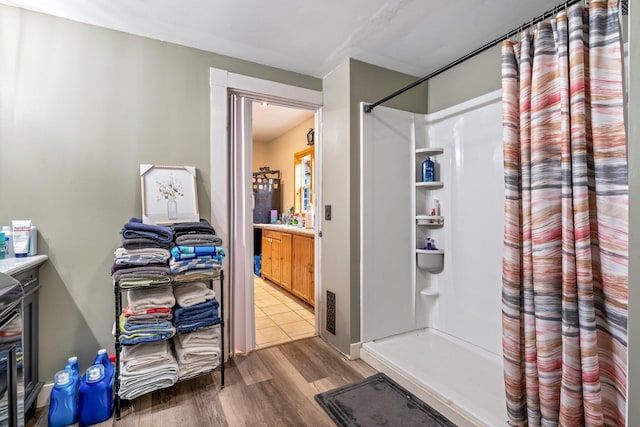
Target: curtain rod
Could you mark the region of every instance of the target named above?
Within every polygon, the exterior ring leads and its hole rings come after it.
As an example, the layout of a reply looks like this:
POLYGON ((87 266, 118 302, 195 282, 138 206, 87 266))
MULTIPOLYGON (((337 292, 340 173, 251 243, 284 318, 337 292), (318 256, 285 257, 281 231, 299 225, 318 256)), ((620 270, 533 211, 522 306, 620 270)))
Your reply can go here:
MULTIPOLYGON (((510 31, 504 35, 463 56, 426 76, 404 87, 372 104, 365 104, 363 108, 365 113, 370 113, 377 106, 419 85, 436 76, 490 48, 515 35, 522 31, 523 27, 533 25, 543 21, 559 12, 559 11, 583 0, 569 0, 545 12, 541 15, 524 24, 517 28, 510 31)), ((625 9, 624 4, 626 4, 626 0, 623 0, 623 12, 625 9)))

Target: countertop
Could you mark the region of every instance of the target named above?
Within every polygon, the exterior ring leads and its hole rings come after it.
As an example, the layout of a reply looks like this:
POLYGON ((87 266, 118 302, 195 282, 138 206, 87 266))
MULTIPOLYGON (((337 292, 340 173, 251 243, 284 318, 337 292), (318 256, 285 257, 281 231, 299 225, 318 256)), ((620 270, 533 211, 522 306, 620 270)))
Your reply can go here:
POLYGON ((297 227, 298 226, 292 226, 280 224, 254 224, 254 228, 260 228, 265 230, 269 230, 283 232, 300 235, 313 238, 315 233, 314 229, 297 227))
POLYGON ((47 255, 36 255, 27 257, 17 258, 13 257, 4 259, 0 259, 0 272, 10 275, 14 275, 21 272, 40 265, 49 259, 47 255))

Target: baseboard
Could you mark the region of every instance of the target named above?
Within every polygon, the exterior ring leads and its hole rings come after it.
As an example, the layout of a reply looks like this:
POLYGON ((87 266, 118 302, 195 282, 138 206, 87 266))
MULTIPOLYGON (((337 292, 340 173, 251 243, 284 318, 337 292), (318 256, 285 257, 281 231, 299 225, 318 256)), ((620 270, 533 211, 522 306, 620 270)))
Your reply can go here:
POLYGON ((52 383, 46 383, 48 384, 44 384, 37 397, 36 402, 36 408, 46 407, 49 403, 50 395, 54 384, 52 383))
POLYGON ((390 364, 385 360, 378 357, 360 344, 360 355, 362 360, 378 371, 384 373, 403 387, 412 393, 424 402, 439 412, 456 425, 460 427, 478 427, 484 425, 474 420, 468 415, 451 406, 452 402, 448 402, 440 396, 432 391, 425 388, 411 379, 407 375, 390 364))
POLYGON ((362 342, 358 342, 350 345, 350 350, 349 359, 351 360, 355 360, 360 359, 360 351, 362 347, 362 342))

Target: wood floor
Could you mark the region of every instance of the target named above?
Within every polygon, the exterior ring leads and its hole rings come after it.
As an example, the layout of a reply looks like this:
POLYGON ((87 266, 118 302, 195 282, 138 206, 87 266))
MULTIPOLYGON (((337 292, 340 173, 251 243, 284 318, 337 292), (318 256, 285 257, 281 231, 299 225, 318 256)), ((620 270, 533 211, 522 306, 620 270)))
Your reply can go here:
MULTIPOLYGON (((115 417, 97 426, 177 427, 176 426, 331 426, 335 425, 314 400, 314 395, 359 380, 377 372, 363 361, 350 361, 317 337, 258 350, 245 356, 238 356, 225 367, 225 388, 220 390, 220 372, 176 384, 171 388, 157 391, 130 402, 123 401, 121 420, 116 422, 115 417)), ((47 408, 40 408, 32 419, 27 422, 27 426, 47 427, 47 408)))

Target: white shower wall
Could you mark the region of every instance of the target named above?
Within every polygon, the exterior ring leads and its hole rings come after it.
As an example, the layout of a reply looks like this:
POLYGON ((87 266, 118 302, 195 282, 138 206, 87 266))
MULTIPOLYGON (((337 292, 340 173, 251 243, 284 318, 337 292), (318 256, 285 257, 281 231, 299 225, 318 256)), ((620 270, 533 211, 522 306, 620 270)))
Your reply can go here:
POLYGON ((432 327, 483 348, 498 355, 502 355, 501 344, 501 264, 502 256, 504 187, 500 90, 445 110, 422 117, 416 126, 426 126, 428 146, 444 148, 444 153, 436 157, 440 164, 440 178, 444 183, 444 187, 433 194, 440 199, 442 215, 446 218, 444 227, 433 232, 437 245, 445 250, 444 268, 441 273, 427 275, 440 292, 435 301, 428 301, 429 296, 417 301, 426 308, 433 307, 435 311, 425 310, 426 326, 432 327))
POLYGON ((501 355, 501 273, 504 191, 501 113, 501 92, 497 91, 430 115, 419 115, 378 106, 371 114, 362 114, 361 159, 361 222, 362 226, 361 313, 362 358, 387 374, 460 425, 506 425, 501 355), (416 188, 415 182, 420 181, 422 156, 415 159, 415 149, 428 148, 443 148, 443 153, 435 156, 437 179, 445 184, 439 189, 416 188), (416 267, 415 249, 423 247, 427 236, 434 238, 438 248, 444 250, 444 268, 434 273, 416 267), (429 213, 435 197, 439 199, 444 227, 417 226, 415 215, 429 213))

